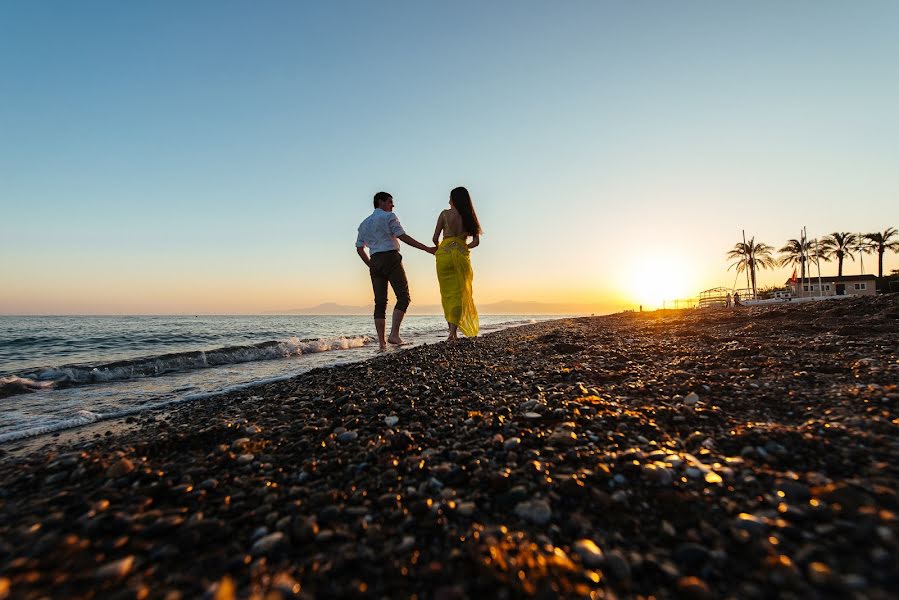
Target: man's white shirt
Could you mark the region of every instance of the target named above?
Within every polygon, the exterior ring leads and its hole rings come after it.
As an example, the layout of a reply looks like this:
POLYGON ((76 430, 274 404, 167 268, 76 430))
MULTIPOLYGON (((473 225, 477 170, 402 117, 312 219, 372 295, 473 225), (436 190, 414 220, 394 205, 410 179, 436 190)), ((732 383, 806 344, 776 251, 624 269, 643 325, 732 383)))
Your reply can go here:
POLYGON ((399 250, 399 242, 397 237, 405 234, 397 216, 393 213, 378 208, 359 225, 356 243, 357 248, 368 247, 371 254, 395 250, 399 250))

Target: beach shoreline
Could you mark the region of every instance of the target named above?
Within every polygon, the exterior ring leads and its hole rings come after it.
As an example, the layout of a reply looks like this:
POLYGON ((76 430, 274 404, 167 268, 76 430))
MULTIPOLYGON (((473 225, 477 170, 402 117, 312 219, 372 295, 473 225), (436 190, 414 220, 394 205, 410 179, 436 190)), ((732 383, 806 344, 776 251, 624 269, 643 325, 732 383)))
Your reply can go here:
POLYGON ((142 414, 18 442, 0 455, 0 586, 16 598, 48 595, 165 597, 171 591, 186 597, 233 590, 237 598, 271 592, 286 597, 405 596, 459 598, 485 595, 715 597, 890 597, 897 580, 897 441, 899 297, 881 296, 833 303, 736 310, 681 310, 553 320, 507 329, 474 340, 426 345, 142 414))

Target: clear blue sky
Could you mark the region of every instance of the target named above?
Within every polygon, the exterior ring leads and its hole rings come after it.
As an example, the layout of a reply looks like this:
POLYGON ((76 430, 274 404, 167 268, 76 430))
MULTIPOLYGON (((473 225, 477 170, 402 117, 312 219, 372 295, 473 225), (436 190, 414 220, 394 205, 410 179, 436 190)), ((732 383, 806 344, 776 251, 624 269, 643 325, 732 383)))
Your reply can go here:
MULTIPOLYGON (((691 290, 733 283, 724 256, 743 230, 778 248, 805 224, 811 235, 899 227, 899 13, 898 2, 452 2, 79 2, 19 0, 0 3, 0 313, 236 313, 295 308, 327 301, 358 305, 370 303, 368 276, 353 249, 356 225, 370 212, 372 193, 383 189, 395 194, 397 212, 410 235, 426 242, 453 186, 469 187, 486 233, 474 255, 476 301, 507 299, 592 302, 613 310, 635 300, 633 272, 670 261, 685 267, 691 290)), ((438 302, 432 257, 409 248, 404 251, 415 303, 438 302)), ((781 270, 761 276, 764 284, 784 281, 781 270)), ((887 267, 899 267, 896 255, 888 255, 887 267)))

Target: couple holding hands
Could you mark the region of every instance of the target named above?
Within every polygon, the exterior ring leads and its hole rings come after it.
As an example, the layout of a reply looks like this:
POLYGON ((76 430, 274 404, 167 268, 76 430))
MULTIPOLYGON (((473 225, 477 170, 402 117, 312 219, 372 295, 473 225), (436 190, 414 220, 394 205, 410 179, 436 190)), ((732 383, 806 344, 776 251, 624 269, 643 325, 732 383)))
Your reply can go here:
POLYGON ((411 246, 435 255, 437 272, 443 309, 449 328, 448 340, 456 340, 458 330, 468 337, 476 337, 479 328, 477 311, 472 298, 472 284, 473 274, 468 251, 478 245, 481 230, 468 190, 459 186, 450 192, 449 208, 440 212, 433 237, 434 246, 426 246, 405 233, 393 209, 393 197, 385 192, 379 192, 373 197, 374 212, 359 225, 356 243, 356 252, 369 268, 375 299, 374 318, 380 349, 386 349, 387 342, 398 345, 403 343, 399 335, 400 326, 411 299, 407 280, 399 250, 399 239, 411 246), (390 335, 385 338, 388 282, 392 288, 397 300, 393 313, 390 335))

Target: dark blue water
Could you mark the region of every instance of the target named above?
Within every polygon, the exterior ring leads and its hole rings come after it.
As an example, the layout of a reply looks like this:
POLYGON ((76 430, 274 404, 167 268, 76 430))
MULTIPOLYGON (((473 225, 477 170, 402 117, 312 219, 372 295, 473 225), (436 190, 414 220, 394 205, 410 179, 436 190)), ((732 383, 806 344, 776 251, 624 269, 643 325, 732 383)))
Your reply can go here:
MULTIPOLYGON (((370 316, 248 316, 0 317, 0 443, 139 412, 177 402, 188 401, 264 382, 289 378, 314 368, 365 360, 378 352, 370 316)), ((403 336, 409 344, 435 343, 445 338, 446 324, 441 316, 409 316, 403 322, 403 336)), ((481 316, 482 333, 551 317, 481 316)))

